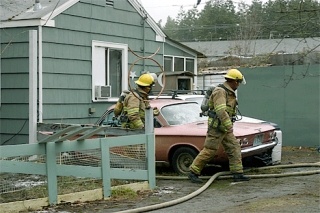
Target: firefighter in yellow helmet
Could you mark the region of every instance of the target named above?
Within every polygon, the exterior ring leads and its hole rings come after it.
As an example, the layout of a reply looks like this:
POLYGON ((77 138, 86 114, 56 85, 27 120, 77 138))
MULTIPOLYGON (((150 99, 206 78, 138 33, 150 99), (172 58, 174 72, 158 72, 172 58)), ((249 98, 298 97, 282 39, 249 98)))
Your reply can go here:
POLYGON ((240 71, 236 69, 230 69, 224 76, 225 82, 214 89, 209 99, 209 108, 208 129, 203 149, 200 152, 193 162, 190 167, 190 172, 188 176, 191 182, 198 183, 204 182, 198 177, 206 164, 213 159, 220 145, 222 145, 229 159, 229 168, 233 176, 234 181, 247 181, 251 179, 243 174, 243 170, 240 144, 233 134, 233 118, 236 114, 237 101, 235 92, 241 83, 245 84, 246 82, 244 77, 240 71))
MULTIPOLYGON (((149 73, 145 73, 147 74, 142 74, 137 81, 135 81, 137 88, 129 93, 125 98, 123 102, 123 114, 125 118, 125 119, 122 123, 122 127, 133 129, 140 129, 144 128, 145 120, 145 109, 150 108, 150 105, 148 99, 148 95, 151 91, 152 87, 154 84, 154 80, 153 76, 149 73)), ((159 114, 159 112, 155 107, 153 110, 155 116, 159 114)))

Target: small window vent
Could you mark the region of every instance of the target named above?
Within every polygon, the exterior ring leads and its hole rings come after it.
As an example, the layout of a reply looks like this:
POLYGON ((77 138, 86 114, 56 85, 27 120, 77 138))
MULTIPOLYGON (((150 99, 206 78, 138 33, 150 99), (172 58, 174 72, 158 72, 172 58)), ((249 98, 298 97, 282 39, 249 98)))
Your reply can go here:
POLYGON ((106 0, 106 6, 108 6, 113 7, 114 5, 114 0, 106 0))
POLYGON ((107 85, 108 86, 95 86, 95 98, 98 99, 108 98, 111 97, 111 86, 107 85))

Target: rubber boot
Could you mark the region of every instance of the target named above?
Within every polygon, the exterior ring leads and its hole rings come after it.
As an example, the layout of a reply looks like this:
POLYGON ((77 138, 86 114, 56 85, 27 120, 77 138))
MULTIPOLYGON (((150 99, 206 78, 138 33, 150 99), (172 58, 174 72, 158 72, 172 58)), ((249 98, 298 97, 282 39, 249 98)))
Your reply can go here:
POLYGON ((242 174, 244 173, 235 173, 237 174, 233 174, 233 178, 234 182, 249 181, 251 178, 244 175, 242 174))
POLYGON ((192 172, 191 171, 188 175, 188 177, 191 181, 193 183, 203 183, 203 180, 198 177, 198 175, 192 172))

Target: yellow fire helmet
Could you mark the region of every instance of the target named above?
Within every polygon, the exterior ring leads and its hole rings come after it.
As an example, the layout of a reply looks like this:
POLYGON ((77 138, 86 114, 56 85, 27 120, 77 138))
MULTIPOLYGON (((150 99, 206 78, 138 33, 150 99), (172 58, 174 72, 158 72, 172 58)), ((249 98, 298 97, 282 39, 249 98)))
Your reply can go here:
POLYGON ((226 75, 224 75, 225 78, 232 79, 238 81, 243 84, 246 84, 245 78, 244 77, 240 71, 236 69, 231 69, 229 70, 228 70, 226 75))
POLYGON ((135 81, 136 84, 142 86, 152 86, 153 83, 154 85, 154 78, 148 73, 144 74, 142 74, 137 81, 135 81))

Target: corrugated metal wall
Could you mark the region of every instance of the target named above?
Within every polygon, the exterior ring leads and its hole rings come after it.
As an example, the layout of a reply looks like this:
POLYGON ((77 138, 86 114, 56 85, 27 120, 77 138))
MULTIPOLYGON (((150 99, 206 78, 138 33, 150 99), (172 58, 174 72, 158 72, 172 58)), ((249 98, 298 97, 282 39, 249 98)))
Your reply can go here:
MULTIPOLYGON (((283 145, 291 146, 320 147, 320 138, 319 134, 320 130, 319 122, 320 118, 320 86, 320 65, 300 66, 280 66, 270 67, 242 68, 240 69, 247 81, 247 85, 241 85, 238 91, 239 109, 243 115, 277 123, 283 131, 283 145)), ((210 84, 216 84, 224 80, 221 75, 206 76, 204 81, 202 77, 198 77, 198 85, 201 90, 204 83, 206 88, 210 84)))

